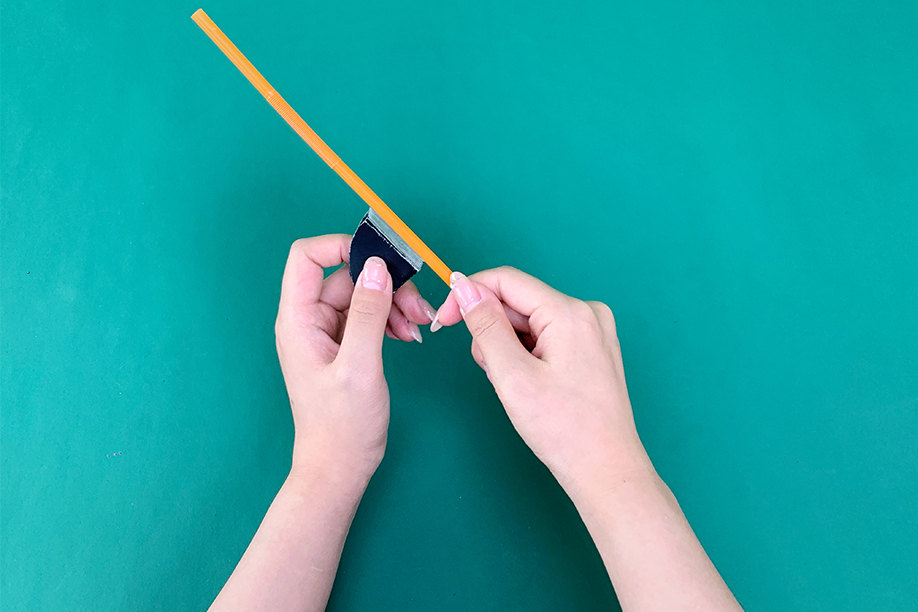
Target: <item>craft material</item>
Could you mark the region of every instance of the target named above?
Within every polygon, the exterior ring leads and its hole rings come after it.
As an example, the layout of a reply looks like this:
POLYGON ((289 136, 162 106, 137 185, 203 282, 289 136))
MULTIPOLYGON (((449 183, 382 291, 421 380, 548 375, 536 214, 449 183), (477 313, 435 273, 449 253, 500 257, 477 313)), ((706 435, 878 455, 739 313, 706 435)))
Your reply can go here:
POLYGON ((393 291, 397 289, 416 273, 422 267, 422 261, 419 255, 412 250, 373 209, 370 209, 361 221, 351 241, 349 260, 349 269, 352 280, 356 283, 359 274, 368 258, 375 255, 383 259, 386 263, 393 280, 393 291))
MULTIPOLYGON (((202 9, 198 9, 191 17, 284 119, 319 156, 357 193, 404 244, 427 264, 448 285, 451 271, 415 233, 350 169, 273 88, 260 73, 206 14, 202 9)), ((352 269, 356 267, 352 261, 352 269)))

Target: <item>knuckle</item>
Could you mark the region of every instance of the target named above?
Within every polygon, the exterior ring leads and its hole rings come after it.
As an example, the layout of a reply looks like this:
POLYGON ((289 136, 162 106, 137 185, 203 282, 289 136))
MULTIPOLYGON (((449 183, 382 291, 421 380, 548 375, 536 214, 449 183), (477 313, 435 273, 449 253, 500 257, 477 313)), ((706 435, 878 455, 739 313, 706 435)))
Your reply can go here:
POLYGON ((467 319, 466 323, 475 338, 486 337, 495 331, 499 322, 499 317, 495 312, 489 309, 478 309, 479 311, 470 323, 467 319))
POLYGON ((595 321, 596 317, 594 312, 590 305, 583 301, 575 299, 572 299, 568 306, 568 312, 571 318, 578 321, 588 321, 592 319, 595 321))
POLYGON ((588 303, 578 300, 571 300, 568 304, 567 310, 568 320, 572 330, 590 336, 598 336, 601 332, 601 324, 595 311, 588 303))
POLYGON ((604 304, 601 304, 603 308, 603 319, 602 321, 603 327, 613 335, 617 335, 616 323, 614 315, 610 307, 604 304))
POLYGON ((596 328, 595 332, 607 339, 617 341, 617 333, 614 315, 609 306, 604 303, 596 301, 588 302, 594 313, 594 321, 596 321, 596 328))
POLYGON ((348 312, 348 317, 351 318, 365 319, 369 320, 378 318, 388 314, 386 306, 382 300, 366 295, 361 296, 355 295, 348 312))
POLYGON ((290 248, 289 257, 299 256, 305 253, 307 249, 307 239, 302 238, 293 242, 290 248))
POLYGON ((470 275, 470 279, 488 278, 486 277, 495 278, 505 278, 520 273, 518 269, 512 266, 507 265, 504 265, 480 271, 470 275))
POLYGON ((605 303, 597 301, 592 301, 587 303, 591 306, 600 322, 604 325, 610 325, 614 327, 615 322, 614 315, 610 307, 605 303))

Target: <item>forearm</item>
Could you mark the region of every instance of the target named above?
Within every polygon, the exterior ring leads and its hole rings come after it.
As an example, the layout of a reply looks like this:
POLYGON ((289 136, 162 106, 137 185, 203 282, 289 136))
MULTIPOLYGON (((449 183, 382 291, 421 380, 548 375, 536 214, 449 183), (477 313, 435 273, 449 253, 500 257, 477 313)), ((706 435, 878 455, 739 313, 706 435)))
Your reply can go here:
POLYGON ((640 612, 646 610, 674 610, 737 611, 741 608, 703 549, 670 490, 649 464, 649 459, 646 467, 615 475, 604 475, 571 494, 601 554, 624 612, 640 612))
POLYGON ((279 491, 248 548, 228 581, 211 607, 212 611, 225 612, 235 610, 295 610, 318 611, 325 609, 347 533, 367 483, 366 479, 333 478, 319 471, 291 472, 279 491))

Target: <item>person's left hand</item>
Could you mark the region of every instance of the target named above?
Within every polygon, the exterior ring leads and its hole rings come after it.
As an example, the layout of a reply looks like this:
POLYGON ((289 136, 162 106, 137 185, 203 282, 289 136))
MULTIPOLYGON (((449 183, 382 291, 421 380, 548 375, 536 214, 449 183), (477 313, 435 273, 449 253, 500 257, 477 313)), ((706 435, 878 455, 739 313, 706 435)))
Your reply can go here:
POLYGON ((435 312, 421 296, 413 283, 408 282, 392 296, 392 280, 384 262, 377 257, 369 258, 354 287, 346 264, 324 279, 324 269, 346 263, 350 241, 348 235, 328 235, 295 241, 292 245, 284 273, 279 310, 275 327, 277 350, 292 408, 295 430, 293 470, 318 470, 338 478, 369 480, 384 454, 389 416, 389 394, 384 376, 381 351, 384 334, 403 341, 421 340, 418 324, 429 324, 435 312))

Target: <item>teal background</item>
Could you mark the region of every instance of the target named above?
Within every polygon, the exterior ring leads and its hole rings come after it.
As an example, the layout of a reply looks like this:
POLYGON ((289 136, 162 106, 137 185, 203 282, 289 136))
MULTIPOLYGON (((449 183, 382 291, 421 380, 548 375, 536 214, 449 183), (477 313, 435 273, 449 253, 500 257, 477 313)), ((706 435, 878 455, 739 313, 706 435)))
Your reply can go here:
MULTIPOLYGON (((512 263, 575 296, 606 301, 616 313, 636 419, 648 450, 725 579, 748 610, 901 610, 915 606, 918 530, 918 5, 911 2, 470 2, 216 2, 203 8, 334 150, 453 267, 466 272, 512 263)), ((298 237, 353 230, 366 208, 273 111, 190 19, 197 3, 3 1, 0 38, 2 186, 2 586, 2 610, 187 610, 207 607, 242 554, 289 466, 293 426, 274 349, 273 324, 287 248, 298 237)), ((459 326, 426 338, 424 345, 387 344, 385 357, 393 404, 388 453, 356 516, 329 607, 333 610, 602 610, 617 607, 598 555, 569 500, 516 435, 468 350, 468 333, 459 326)), ((427 269, 416 281, 436 306, 446 287, 427 269)))

